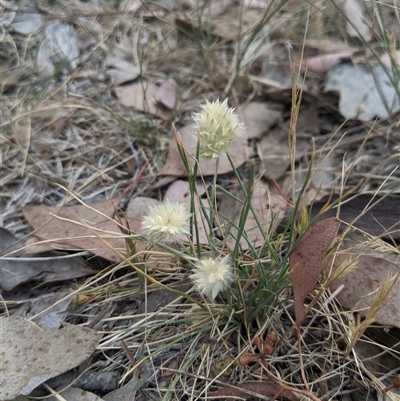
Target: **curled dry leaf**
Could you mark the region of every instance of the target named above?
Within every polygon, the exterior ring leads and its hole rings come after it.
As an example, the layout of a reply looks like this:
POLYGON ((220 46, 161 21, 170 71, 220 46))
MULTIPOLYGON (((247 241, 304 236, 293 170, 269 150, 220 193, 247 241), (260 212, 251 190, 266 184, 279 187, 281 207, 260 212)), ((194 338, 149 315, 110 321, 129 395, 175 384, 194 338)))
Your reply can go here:
POLYGON ((2 356, 0 400, 12 400, 19 395, 27 395, 40 384, 51 378, 59 375, 79 365, 89 357, 95 350, 99 341, 99 337, 97 333, 87 328, 65 324, 62 329, 51 329, 21 318, 0 317, 0 355, 2 356))
POLYGON ((305 314, 304 303, 308 293, 314 290, 317 284, 322 268, 323 259, 339 228, 340 222, 334 218, 322 220, 313 225, 306 233, 295 248, 289 258, 290 273, 292 282, 294 299, 295 315, 297 327, 301 325, 305 318, 305 314))

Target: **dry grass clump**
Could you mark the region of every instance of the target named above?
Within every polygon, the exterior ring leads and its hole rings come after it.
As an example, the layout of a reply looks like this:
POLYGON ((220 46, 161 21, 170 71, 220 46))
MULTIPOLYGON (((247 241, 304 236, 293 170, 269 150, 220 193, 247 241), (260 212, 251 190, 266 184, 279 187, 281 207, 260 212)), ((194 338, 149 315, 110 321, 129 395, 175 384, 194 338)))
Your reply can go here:
MULTIPOLYGON (((82 46, 76 69, 60 60, 53 74, 45 79, 40 78, 36 69, 38 39, 34 36, 24 36, 7 29, 0 56, 7 68, 2 81, 1 120, 2 172, 1 215, 2 225, 19 234, 27 234, 30 230, 20 210, 29 203, 59 205, 74 199, 63 191, 63 187, 87 204, 115 197, 131 185, 132 189, 125 199, 145 193, 160 198, 162 192, 153 185, 165 158, 165 141, 170 137, 171 125, 184 126, 192 119, 191 112, 206 99, 229 97, 232 105, 269 95, 288 100, 288 93, 268 90, 253 77, 289 53, 292 61, 286 67, 297 73, 300 62, 297 50, 303 46, 305 32, 316 40, 344 35, 345 18, 335 2, 271 1, 262 13, 235 7, 235 27, 224 27, 229 36, 220 36, 226 20, 216 23, 207 3, 186 9, 181 2, 150 3, 138 12, 127 12, 125 3, 105 1, 101 8, 96 2, 40 1, 37 9, 49 21, 56 19, 73 23, 82 46), (115 97, 104 60, 115 48, 141 69, 138 79, 158 82, 169 76, 180 84, 180 100, 171 121, 163 122, 148 114, 120 106, 115 97)), ((322 280, 310 297, 310 307, 302 327, 302 356, 309 392, 305 389, 299 362, 299 351, 287 258, 295 246, 295 233, 302 228, 294 216, 302 207, 300 198, 306 195, 313 167, 307 157, 292 163, 293 169, 307 176, 300 188, 292 179, 292 218, 280 232, 263 231, 264 245, 243 250, 240 237, 231 249, 236 275, 232 285, 217 294, 198 291, 189 278, 196 260, 204 255, 225 256, 229 247, 210 221, 219 218, 216 208, 208 219, 210 243, 205 247, 191 241, 157 247, 141 238, 127 235, 127 254, 120 254, 120 263, 108 264, 93 277, 67 284, 75 297, 66 321, 75 324, 89 324, 103 335, 93 361, 93 370, 118 371, 120 386, 133 380, 137 399, 178 400, 223 398, 220 388, 235 386, 239 397, 247 382, 267 382, 279 385, 281 389, 314 400, 346 400, 348 392, 371 400, 375 390, 383 391, 387 372, 380 366, 383 354, 400 361, 400 351, 375 341, 367 330, 374 320, 356 321, 352 312, 343 310, 322 280), (260 351, 261 344, 272 332, 278 336, 268 352, 260 351), (373 344, 378 350, 366 359, 358 344, 373 344), (249 362, 239 363, 244 355, 249 362), (136 245, 146 243, 138 252, 136 245)), ((331 97, 315 99, 309 92, 303 94, 303 102, 320 102, 322 134, 315 141, 315 148, 331 156, 334 184, 343 194, 352 191, 386 194, 398 192, 400 177, 398 166, 400 129, 397 122, 377 122, 373 124, 338 120, 339 112, 331 97)), ((243 192, 243 220, 237 231, 245 239, 244 220, 252 214, 251 189, 258 179, 253 167, 239 169, 233 166, 234 172, 226 177, 204 178, 211 206, 216 205, 216 194, 224 182, 238 182, 243 192)), ((374 4, 369 10, 377 26, 388 19, 392 22, 396 8, 382 7, 383 13, 374 4)), ((195 173, 188 171, 192 198, 201 204, 195 173)), ((64 288, 61 284, 45 284, 39 289, 44 293, 64 288)), ((288 101, 286 105, 294 122, 300 110, 300 102, 291 109, 288 101)), ((8 313, 16 309, 22 301, 6 301, 8 313)), ((329 267, 335 252, 333 248, 324 263, 329 267)), ((180 149, 183 158, 197 158, 180 149)), ((382 294, 377 309, 388 299, 382 294)), ((25 5, 14 5, 20 13, 25 5)), ((300 94, 293 82, 293 93, 300 94)))

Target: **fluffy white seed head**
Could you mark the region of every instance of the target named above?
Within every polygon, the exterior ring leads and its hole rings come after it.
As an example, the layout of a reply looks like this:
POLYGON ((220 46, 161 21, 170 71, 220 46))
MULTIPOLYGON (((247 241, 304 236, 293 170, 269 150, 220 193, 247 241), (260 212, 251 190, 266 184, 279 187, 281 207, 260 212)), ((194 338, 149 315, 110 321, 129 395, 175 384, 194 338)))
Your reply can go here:
POLYGON ((160 206, 149 207, 149 211, 148 215, 144 217, 142 224, 143 232, 151 242, 161 242, 161 241, 169 243, 174 242, 179 242, 182 235, 189 234, 187 229, 190 216, 184 204, 176 203, 171 203, 168 201, 160 206))
POLYGON ((193 118, 196 124, 198 132, 200 147, 200 155, 207 158, 218 158, 221 152, 227 148, 232 142, 234 138, 243 134, 245 130, 244 124, 240 121, 239 117, 234 108, 228 107, 228 100, 226 99, 222 103, 218 100, 214 102, 206 102, 202 107, 200 112, 194 114, 193 118))
POLYGON ((218 258, 214 259, 210 258, 197 261, 193 270, 194 273, 190 276, 196 286, 204 295, 209 296, 214 299, 218 294, 222 290, 232 282, 234 278, 234 271, 231 262, 230 254, 222 258, 218 258))

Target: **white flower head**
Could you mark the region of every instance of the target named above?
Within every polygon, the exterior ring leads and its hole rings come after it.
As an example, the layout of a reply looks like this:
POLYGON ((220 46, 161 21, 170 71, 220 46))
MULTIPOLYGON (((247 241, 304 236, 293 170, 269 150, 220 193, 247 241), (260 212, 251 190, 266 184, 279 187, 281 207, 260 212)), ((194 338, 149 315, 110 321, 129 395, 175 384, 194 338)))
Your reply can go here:
POLYGON ((147 216, 145 216, 142 222, 142 228, 145 234, 151 242, 158 242, 162 241, 167 242, 179 242, 181 236, 185 234, 190 234, 187 230, 188 222, 190 216, 184 204, 176 203, 171 203, 168 201, 160 206, 149 207, 150 210, 147 216))
POLYGON ((218 294, 222 290, 234 280, 234 271, 231 262, 230 254, 222 258, 218 258, 214 259, 210 258, 206 259, 198 260, 195 265, 194 272, 190 277, 201 292, 207 296, 210 296, 214 299, 218 294))
POLYGON ((234 108, 229 108, 227 98, 222 103, 218 100, 214 102, 206 102, 202 107, 200 112, 194 114, 193 118, 197 126, 200 145, 200 155, 209 158, 218 158, 221 152, 227 148, 232 142, 234 138, 243 134, 245 130, 244 124, 240 121, 239 117, 234 108))

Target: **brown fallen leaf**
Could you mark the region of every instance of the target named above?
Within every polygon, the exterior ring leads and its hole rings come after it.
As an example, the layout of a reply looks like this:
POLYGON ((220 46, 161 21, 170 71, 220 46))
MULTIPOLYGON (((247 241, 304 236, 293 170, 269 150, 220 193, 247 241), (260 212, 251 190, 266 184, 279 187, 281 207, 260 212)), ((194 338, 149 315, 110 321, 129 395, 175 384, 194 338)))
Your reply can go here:
MULTIPOLYGON (((35 230, 35 236, 40 239, 48 240, 52 240, 57 243, 65 244, 80 249, 84 249, 94 254, 105 258, 112 261, 119 261, 118 257, 106 246, 102 240, 96 237, 95 232, 100 236, 106 233, 117 235, 121 232, 116 222, 111 219, 122 197, 118 197, 113 199, 95 203, 89 206, 85 205, 81 205, 61 207, 49 207, 42 205, 29 205, 23 208, 23 212, 25 217, 35 230), (72 221, 61 220, 55 216, 65 219, 72 221)), ((125 240, 117 238, 106 239, 110 245, 124 253, 126 250, 125 240)))
POLYGON ((237 397, 248 399, 255 397, 257 397, 263 400, 268 400, 275 399, 279 396, 287 400, 292 401, 298 401, 298 398, 291 391, 282 389, 279 383, 267 382, 246 382, 235 385, 235 388, 227 387, 219 389, 214 392, 208 393, 208 397, 228 397, 233 399, 237 399, 237 397))
POLYGON ((156 84, 149 82, 140 82, 128 85, 115 88, 115 92, 120 104, 126 107, 130 107, 143 112, 152 114, 159 117, 164 121, 168 121, 171 116, 171 111, 156 103, 155 96, 159 88, 156 84))
POLYGON ((340 222, 334 218, 322 220, 313 225, 306 233, 294 249, 289 258, 290 273, 293 287, 294 303, 296 323, 297 327, 300 327, 306 316, 304 305, 305 300, 309 292, 314 291, 321 273, 323 259, 339 228, 340 222))
POLYGON ((166 80, 157 90, 154 96, 155 101, 161 104, 165 107, 170 110, 174 109, 176 105, 176 85, 173 81, 169 80, 166 80))
POLYGON ((283 105, 278 103, 268 102, 251 102, 243 106, 238 107, 238 112, 242 120, 246 127, 246 133, 247 139, 252 139, 261 137, 267 131, 277 124, 282 115, 283 109, 283 105))
POLYGON ((89 357, 95 350, 99 342, 99 337, 97 333, 85 327, 72 325, 65 323, 63 329, 51 329, 21 318, 5 317, 0 317, 0 355, 2 355, 0 400, 12 400, 19 395, 28 395, 34 389, 45 381, 79 365, 89 357))
MULTIPOLYGON (((347 259, 349 260, 358 256, 357 265, 356 269, 341 277, 340 277, 331 284, 330 289, 335 292, 339 287, 343 287, 336 297, 339 302, 344 308, 358 312, 362 316, 366 317, 371 305, 378 290, 389 274, 393 277, 400 272, 400 256, 398 252, 390 251, 387 246, 379 246, 379 241, 374 245, 361 240, 353 239, 346 239, 341 242, 334 265, 335 270, 343 262, 347 259)), ((397 280, 392 289, 389 298, 376 313, 375 320, 378 324, 400 328, 400 280, 397 280)))

